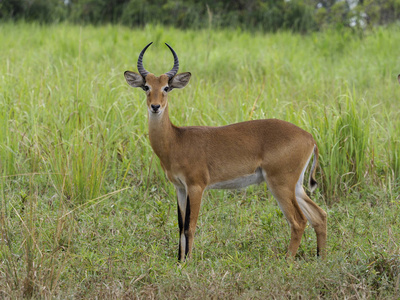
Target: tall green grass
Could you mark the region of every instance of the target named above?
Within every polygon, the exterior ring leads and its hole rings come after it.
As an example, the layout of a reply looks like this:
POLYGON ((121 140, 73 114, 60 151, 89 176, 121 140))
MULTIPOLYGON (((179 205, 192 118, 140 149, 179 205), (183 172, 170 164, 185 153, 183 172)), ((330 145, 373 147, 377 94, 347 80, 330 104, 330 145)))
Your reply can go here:
POLYGON ((399 295, 399 254, 397 244, 400 232, 396 223, 400 208, 399 86, 397 82, 400 34, 397 28, 379 29, 358 36, 346 31, 317 33, 305 36, 284 32, 269 34, 224 30, 183 31, 159 26, 148 26, 139 31, 116 26, 80 27, 63 24, 49 26, 4 23, 0 28, 0 158, 1 235, 0 248, 0 296, 7 297, 63 298, 68 297, 160 298, 201 297, 233 298, 298 297, 355 297, 376 298, 399 295), (170 117, 176 125, 204 125, 217 126, 251 119, 278 118, 289 121, 312 133, 320 148, 319 188, 313 197, 329 214, 328 260, 323 263, 314 259, 315 237, 311 228, 307 229, 299 251, 299 260, 290 264, 283 259, 290 233, 282 214, 263 184, 244 191, 213 191, 206 194, 199 222, 193 261, 188 265, 176 267, 177 227, 174 188, 166 179, 148 141, 144 94, 126 85, 123 75, 124 70, 135 70, 138 53, 150 41, 155 42, 144 59, 145 68, 158 75, 171 68, 172 58, 164 42, 171 44, 180 56, 180 70, 193 72, 191 83, 184 89, 170 94, 170 117))

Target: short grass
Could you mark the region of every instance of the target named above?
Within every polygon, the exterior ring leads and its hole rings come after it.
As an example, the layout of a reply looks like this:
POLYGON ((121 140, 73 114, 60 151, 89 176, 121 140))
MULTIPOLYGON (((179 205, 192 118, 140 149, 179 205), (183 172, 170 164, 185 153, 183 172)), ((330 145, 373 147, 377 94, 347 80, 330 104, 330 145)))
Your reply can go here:
POLYGON ((224 30, 183 31, 156 26, 132 30, 120 26, 80 27, 64 24, 46 26, 4 23, 0 27, 0 199, 1 204, 0 251, 0 294, 2 298, 124 298, 259 299, 274 298, 379 299, 400 297, 400 230, 398 222, 400 211, 400 88, 398 84, 400 31, 395 27, 360 33, 331 31, 304 36, 285 32, 269 34, 224 30), (197 229, 193 259, 187 264, 177 265, 178 229, 174 188, 166 179, 148 142, 146 110, 143 92, 128 87, 123 77, 124 70, 135 70, 138 53, 151 40, 154 44, 145 55, 144 66, 156 74, 167 72, 172 67, 172 56, 163 43, 169 42, 178 53, 182 71, 192 71, 191 84, 170 94, 170 116, 176 125, 222 125, 251 119, 278 118, 293 122, 313 134, 320 148, 319 188, 312 198, 328 212, 328 258, 324 261, 315 258, 315 236, 311 227, 306 230, 296 260, 286 262, 285 257, 290 233, 287 224, 275 201, 263 185, 239 191, 210 191, 205 195, 197 229))

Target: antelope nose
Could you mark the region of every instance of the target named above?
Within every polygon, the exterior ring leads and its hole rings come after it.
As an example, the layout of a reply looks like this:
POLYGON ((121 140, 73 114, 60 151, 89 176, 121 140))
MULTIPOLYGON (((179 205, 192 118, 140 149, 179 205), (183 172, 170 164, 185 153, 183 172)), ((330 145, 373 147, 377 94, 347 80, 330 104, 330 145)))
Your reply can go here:
POLYGON ((157 105, 151 104, 151 109, 152 107, 153 112, 157 112, 159 110, 160 106, 158 103, 157 105))

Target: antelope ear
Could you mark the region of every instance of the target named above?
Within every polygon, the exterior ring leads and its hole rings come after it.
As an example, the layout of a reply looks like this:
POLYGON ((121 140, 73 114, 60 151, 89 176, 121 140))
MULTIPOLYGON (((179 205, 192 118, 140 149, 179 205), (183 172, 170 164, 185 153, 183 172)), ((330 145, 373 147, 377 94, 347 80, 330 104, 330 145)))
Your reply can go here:
POLYGON ((398 78, 399 84, 400 82, 400 75, 399 73, 398 78))
POLYGON ((184 88, 188 83, 191 77, 191 73, 189 72, 185 72, 176 75, 172 78, 169 81, 169 85, 170 89, 177 88, 184 88))
POLYGON ((135 72, 127 71, 125 71, 124 74, 126 80, 129 85, 133 87, 143 87, 144 83, 144 78, 139 74, 135 72))

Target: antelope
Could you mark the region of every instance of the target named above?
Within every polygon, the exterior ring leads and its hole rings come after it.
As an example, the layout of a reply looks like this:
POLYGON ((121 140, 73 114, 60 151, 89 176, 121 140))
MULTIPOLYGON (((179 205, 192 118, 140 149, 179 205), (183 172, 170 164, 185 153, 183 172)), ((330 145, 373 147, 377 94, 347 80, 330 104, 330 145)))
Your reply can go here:
POLYGON ((168 95, 173 89, 186 87, 191 77, 190 71, 178 74, 179 62, 176 52, 166 43, 174 58, 173 68, 168 72, 158 77, 146 70, 143 65, 143 57, 146 50, 153 43, 149 43, 140 53, 137 63, 138 73, 129 71, 123 73, 129 86, 142 88, 146 92, 147 102, 149 139, 153 150, 158 157, 166 176, 176 187, 179 231, 179 243, 178 260, 183 261, 191 258, 197 221, 204 191, 208 189, 238 189, 254 184, 259 184, 265 181, 270 191, 278 203, 290 227, 291 236, 286 256, 290 258, 295 256, 308 220, 315 231, 317 239, 317 255, 326 256, 327 216, 326 212, 310 199, 303 187, 305 172, 312 156, 314 157, 308 180, 310 191, 314 191, 317 185, 315 174, 318 161, 318 148, 311 134, 288 122, 276 119, 253 120, 219 127, 198 126, 178 127, 171 123, 168 111, 168 95))

